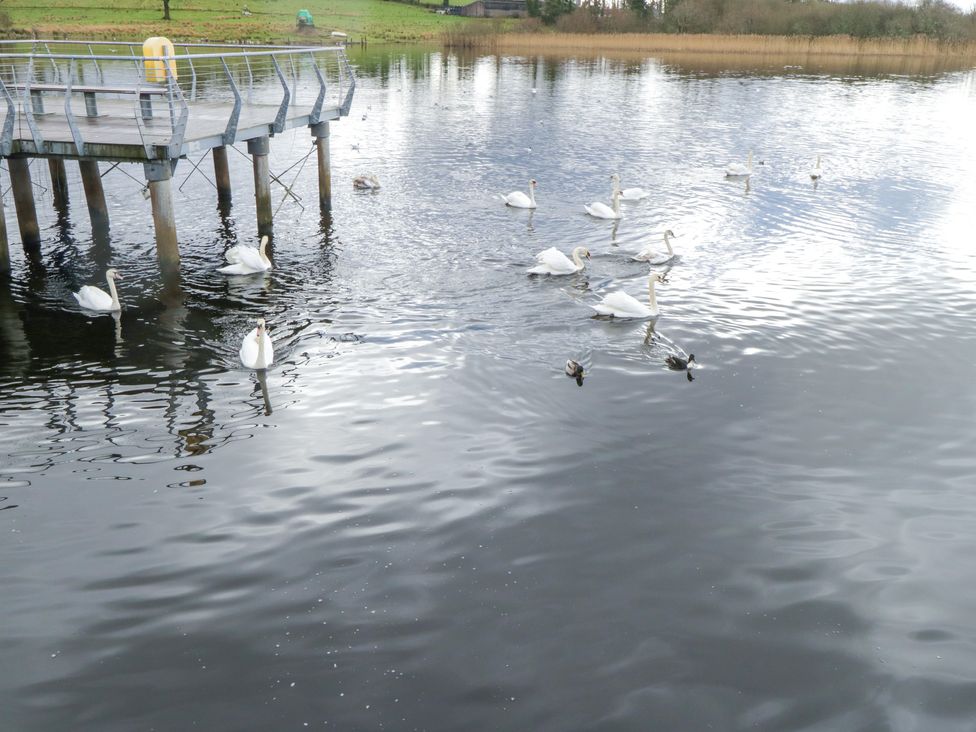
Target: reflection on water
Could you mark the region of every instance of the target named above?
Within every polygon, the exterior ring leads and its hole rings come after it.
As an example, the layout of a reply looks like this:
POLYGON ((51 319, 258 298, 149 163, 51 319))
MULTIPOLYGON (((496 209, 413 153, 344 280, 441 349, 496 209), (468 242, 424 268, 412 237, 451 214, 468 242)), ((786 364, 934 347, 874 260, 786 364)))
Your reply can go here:
MULTIPOLYGON (((974 329, 976 262, 969 231, 976 176, 974 73, 754 66, 710 69, 706 59, 507 58, 372 51, 361 55, 355 114, 333 127, 334 207, 324 218, 317 210, 314 174, 299 175, 292 198, 275 189, 274 270, 242 279, 216 274, 228 245, 257 244, 247 159, 231 154, 235 203, 219 208, 212 188, 184 162, 177 172, 183 283, 165 288, 157 273, 149 206, 132 180, 113 171, 104 178, 112 218, 108 239, 91 235, 78 173, 69 170, 71 208, 60 212, 38 195, 44 243, 31 253, 12 246, 13 277, 0 288, 0 548, 5 624, 0 639, 0 691, 6 727, 19 730, 248 729, 909 729, 969 730, 976 711, 976 655, 969 630, 976 597, 965 557, 973 553, 974 329), (648 265, 630 258, 667 228, 675 231, 677 257, 658 293, 661 316, 649 322, 592 319, 589 305, 610 289, 646 294, 648 265), (123 272, 121 318, 79 312, 70 294, 112 266, 123 272), (578 245, 593 253, 585 271, 570 277, 528 278, 534 252, 578 245), (259 376, 240 367, 236 349, 257 316, 268 321, 278 362, 259 376), (620 222, 587 218, 582 204, 606 198, 612 171, 653 196, 624 206, 620 222), (539 180, 535 212, 506 209, 495 195, 539 180), (752 152, 758 162, 748 183, 724 180, 724 166, 752 152), (384 181, 376 195, 357 195, 350 181, 364 171, 384 181), (699 361, 694 377, 669 369, 668 355, 699 361), (564 369, 569 358, 582 366, 585 389, 564 369), (823 155, 823 179, 808 179, 817 154, 823 155)), ((299 132, 275 139, 271 170, 282 172, 308 155, 312 139, 299 132)))

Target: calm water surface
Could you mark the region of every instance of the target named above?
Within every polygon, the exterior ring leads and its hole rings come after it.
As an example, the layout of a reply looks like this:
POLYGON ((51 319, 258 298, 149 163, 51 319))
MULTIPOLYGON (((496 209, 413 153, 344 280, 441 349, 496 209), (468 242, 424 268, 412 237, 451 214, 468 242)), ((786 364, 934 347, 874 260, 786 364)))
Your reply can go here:
MULTIPOLYGON (((274 139, 272 162, 307 208, 286 199, 278 210, 271 276, 227 279, 215 273, 225 246, 255 240, 249 161, 232 153, 236 206, 221 217, 211 185, 183 161, 176 177, 185 290, 175 298, 159 289, 148 201, 119 169, 105 175, 112 220, 111 247, 93 239, 75 169, 67 218, 38 193, 44 244, 32 259, 15 242, 13 281, 0 289, 0 726, 5 730, 548 730, 972 730, 976 716, 976 387, 976 251, 974 244, 976 75, 969 71, 908 75, 765 68, 718 72, 664 62, 470 57, 396 51, 363 55, 353 116, 333 126, 335 204, 332 219, 319 218, 307 130, 274 139), (656 323, 595 320, 587 304, 618 287, 641 297, 648 268, 628 257, 667 227, 680 236, 656 323), (69 293, 101 278, 109 261, 123 272, 121 320, 81 313, 69 293), (262 385, 236 361, 240 339, 259 315, 270 322, 279 358, 262 385), (538 250, 583 244, 594 254, 582 275, 531 279, 524 272, 538 250), (583 216, 582 203, 607 199, 612 171, 654 195, 626 205, 620 225, 583 216), (530 176, 539 180, 537 212, 505 209, 493 194, 524 188, 530 176), (723 179, 723 167, 753 151, 760 162, 749 186, 723 179), (702 362, 693 382, 665 367, 664 356, 681 348, 702 362), (359 195, 348 183, 362 171, 380 176, 382 192, 359 195), (590 371, 581 389, 561 372, 570 357, 590 371), (806 174, 820 152, 825 176, 815 185, 806 174)), ((10 196, 6 198, 8 229, 17 237, 10 196)))

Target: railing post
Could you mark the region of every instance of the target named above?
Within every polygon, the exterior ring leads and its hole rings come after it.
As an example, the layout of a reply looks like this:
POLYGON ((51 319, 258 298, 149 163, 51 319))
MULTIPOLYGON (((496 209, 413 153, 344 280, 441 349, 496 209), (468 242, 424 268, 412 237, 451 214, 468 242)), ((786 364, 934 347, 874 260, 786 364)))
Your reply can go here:
POLYGON ((320 210, 325 211, 331 209, 331 165, 329 141, 330 133, 328 121, 322 121, 310 127, 315 140, 317 151, 320 210))
POLYGON ((41 242, 30 173, 27 158, 18 157, 8 158, 9 170, 20 232, 23 245, 28 248, 35 247, 41 242))
POLYGON ((106 201, 97 160, 79 159, 79 166, 84 187, 93 235, 97 238, 107 235, 109 228, 109 219, 106 201))
POLYGON ((269 140, 268 136, 264 136, 248 140, 248 152, 252 154, 258 229, 258 236, 273 234, 273 217, 270 186, 270 173, 268 157, 269 151, 269 140))
POLYGON ((165 160, 144 164, 151 200, 158 260, 164 279, 178 278, 180 261, 171 184, 172 166, 170 162, 165 160))

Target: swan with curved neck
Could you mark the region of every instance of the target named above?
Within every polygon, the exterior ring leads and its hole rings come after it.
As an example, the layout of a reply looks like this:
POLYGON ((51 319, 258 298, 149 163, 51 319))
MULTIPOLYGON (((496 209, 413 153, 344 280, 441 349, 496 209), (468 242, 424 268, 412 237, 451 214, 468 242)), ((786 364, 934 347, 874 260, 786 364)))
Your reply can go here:
POLYGON ((273 266, 267 254, 268 236, 262 236, 259 247, 257 248, 243 245, 239 245, 231 248, 225 253, 225 258, 229 264, 218 269, 222 273, 230 275, 254 274, 270 270, 273 266))
POLYGON ((663 264, 669 262, 674 258, 675 254, 670 242, 671 238, 677 236, 669 229, 663 233, 663 239, 667 250, 667 254, 662 253, 655 251, 653 245, 649 244, 631 258, 637 261, 643 261, 652 264, 663 264))
POLYGON ((748 152, 747 164, 745 165, 737 162, 731 163, 727 166, 725 173, 728 178, 739 178, 751 176, 752 171, 752 151, 748 152))
POLYGON ((812 180, 816 180, 822 177, 821 161, 821 157, 819 154, 817 157, 816 164, 814 168, 810 170, 809 174, 812 180))
POLYGON ((655 291, 655 284, 666 282, 664 276, 658 272, 652 272, 648 279, 648 304, 644 304, 630 295, 621 291, 612 293, 604 297, 601 302, 591 306, 597 313, 618 318, 643 319, 658 317, 659 311, 655 291))
POLYGON ((583 257, 589 259, 591 255, 588 249, 582 246, 576 246, 571 253, 572 260, 556 248, 550 248, 536 255, 536 265, 526 270, 530 274, 567 275, 576 273, 584 269, 583 257))
POLYGON ((622 215, 620 211, 620 191, 615 189, 612 195, 612 208, 601 202, 596 202, 584 206, 587 214, 596 218, 607 219, 621 219, 622 215))
POLYGON ((533 209, 537 208, 534 192, 537 182, 534 178, 529 181, 529 191, 528 195, 520 191, 514 191, 507 194, 500 194, 502 199, 507 206, 518 208, 533 209))
POLYGON ((247 334, 243 339, 239 354, 240 360, 245 367, 258 370, 265 369, 273 364, 274 355, 273 344, 267 332, 264 318, 258 318, 257 327, 247 334))
POLYGON ((615 173, 611 175, 612 181, 612 191, 619 191, 621 200, 640 200, 650 196, 650 192, 640 187, 635 187, 622 189, 620 183, 621 180, 619 174, 615 173))
POLYGON ((81 307, 90 310, 100 312, 119 312, 121 308, 115 283, 116 278, 122 279, 121 275, 113 267, 106 271, 105 275, 110 294, 106 293, 98 287, 87 285, 81 287, 79 291, 73 294, 81 307))

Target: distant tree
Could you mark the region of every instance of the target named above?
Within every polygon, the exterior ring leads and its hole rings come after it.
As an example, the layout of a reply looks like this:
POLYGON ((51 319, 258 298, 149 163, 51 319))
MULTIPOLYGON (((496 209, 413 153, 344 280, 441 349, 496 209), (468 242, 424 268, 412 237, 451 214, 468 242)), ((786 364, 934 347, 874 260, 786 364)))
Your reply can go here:
POLYGON ((527 8, 527 12, 530 17, 537 18, 541 16, 541 0, 527 0, 526 4, 527 8))
POLYGON ((630 10, 639 14, 646 15, 648 11, 648 5, 647 0, 627 0, 627 4, 630 10))
POLYGON ((544 23, 549 24, 553 24, 561 16, 573 12, 576 8, 576 3, 572 0, 545 0, 541 12, 541 16, 544 23))
POLYGON ((171 20, 170 13, 170 0, 163 0, 163 20, 171 20))

